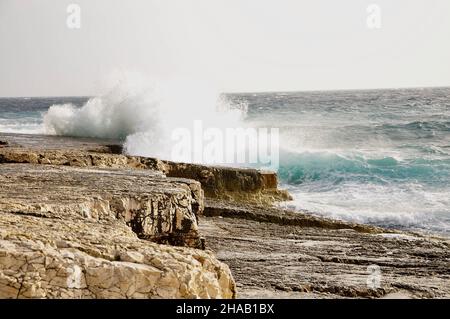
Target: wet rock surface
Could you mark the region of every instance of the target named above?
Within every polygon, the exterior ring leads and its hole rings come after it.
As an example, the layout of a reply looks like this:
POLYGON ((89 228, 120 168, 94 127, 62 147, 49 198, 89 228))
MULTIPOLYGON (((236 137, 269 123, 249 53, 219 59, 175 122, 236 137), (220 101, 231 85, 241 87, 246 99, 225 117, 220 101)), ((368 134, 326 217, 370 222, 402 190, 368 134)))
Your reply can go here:
POLYGON ((369 225, 353 223, 325 218, 317 217, 310 214, 271 206, 272 207, 251 204, 235 203, 226 201, 210 199, 205 199, 204 215, 208 217, 213 217, 217 216, 272 223, 280 225, 290 226, 313 227, 328 229, 351 229, 359 232, 368 233, 374 233, 389 232, 389 230, 369 225))
POLYGON ((236 168, 179 163, 165 161, 165 172, 167 176, 180 177, 192 179, 200 182, 207 198, 218 199, 228 201, 259 205, 263 204, 267 206, 279 201, 284 201, 292 199, 288 192, 283 190, 278 189, 277 175, 272 172, 260 171, 255 169, 245 168, 236 168))
MULTIPOLYGON (((298 213, 296 218, 288 211, 279 209, 279 214, 289 216, 289 221, 285 223, 269 218, 277 209, 273 208, 270 215, 262 209, 253 209, 251 217, 238 214, 236 205, 231 205, 228 212, 224 203, 206 203, 205 214, 200 223, 200 231, 205 235, 207 247, 215 252, 218 259, 229 265, 237 284, 239 298, 265 297, 270 298, 377 298, 385 297, 416 298, 441 298, 450 296, 450 241, 394 231, 387 231, 369 226, 338 222, 332 227, 333 221, 298 213), (222 211, 211 214, 209 206, 220 206, 222 211)), ((249 207, 243 207, 240 212, 248 211, 249 207)))

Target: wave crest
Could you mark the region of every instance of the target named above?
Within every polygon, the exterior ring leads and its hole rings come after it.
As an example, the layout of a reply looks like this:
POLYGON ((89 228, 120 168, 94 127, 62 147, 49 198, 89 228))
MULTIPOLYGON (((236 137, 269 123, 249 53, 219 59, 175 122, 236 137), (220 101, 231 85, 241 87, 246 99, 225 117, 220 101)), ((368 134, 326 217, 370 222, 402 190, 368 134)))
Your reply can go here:
POLYGON ((382 156, 371 158, 367 158, 363 155, 359 154, 340 154, 329 152, 312 152, 294 153, 286 152, 281 155, 280 168, 278 172, 282 181, 291 184, 299 184, 317 181, 327 181, 334 185, 347 181, 367 183, 378 183, 383 184, 387 182, 414 180, 426 184, 447 184, 449 179, 450 163, 450 159, 430 159, 424 158, 402 159, 398 159, 391 156, 382 156))

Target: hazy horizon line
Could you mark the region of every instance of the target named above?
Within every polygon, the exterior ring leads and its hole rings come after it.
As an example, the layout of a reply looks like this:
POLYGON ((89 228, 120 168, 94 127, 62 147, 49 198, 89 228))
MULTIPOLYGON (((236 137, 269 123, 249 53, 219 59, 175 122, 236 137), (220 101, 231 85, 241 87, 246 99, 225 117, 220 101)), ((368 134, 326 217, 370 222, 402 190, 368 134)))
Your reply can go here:
MULTIPOLYGON (((350 88, 328 89, 307 89, 303 90, 299 89, 287 90, 278 90, 256 91, 236 91, 220 92, 220 94, 259 94, 282 93, 295 93, 322 92, 334 92, 357 91, 370 91, 393 90, 406 90, 429 89, 435 89, 450 88, 450 85, 440 85, 438 86, 416 86, 408 87, 410 86, 400 87, 392 87, 370 88, 350 88)), ((15 98, 27 98, 31 99, 36 98, 90 98, 95 97, 100 95, 41 95, 37 96, 0 96, 0 99, 15 98)))

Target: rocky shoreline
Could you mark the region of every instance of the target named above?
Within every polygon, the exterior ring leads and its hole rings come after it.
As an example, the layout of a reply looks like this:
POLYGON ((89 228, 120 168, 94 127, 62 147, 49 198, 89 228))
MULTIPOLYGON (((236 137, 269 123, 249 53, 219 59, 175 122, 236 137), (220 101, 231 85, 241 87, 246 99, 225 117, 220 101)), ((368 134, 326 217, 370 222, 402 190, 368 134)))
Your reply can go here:
MULTIPOLYGON (((215 207, 211 215, 207 206, 199 230, 206 235, 206 247, 213 250, 218 258, 229 266, 236 282, 240 298, 437 298, 448 298, 450 294, 450 245, 448 240, 425 237, 419 235, 367 226, 343 223, 313 218, 307 214, 281 211, 286 215, 281 219, 258 209, 252 210, 251 217, 241 218, 236 216, 236 206, 231 213, 218 214, 215 207)), ((244 207, 241 211, 247 211, 249 207, 244 207)))
POLYGON ((276 174, 250 169, 241 169, 177 163, 121 154, 121 147, 114 141, 100 141, 91 139, 5 134, 0 133, 0 298, 283 298, 413 297, 424 298, 450 297, 450 241, 444 239, 315 217, 301 212, 293 212, 273 205, 290 198, 288 192, 278 189, 276 174), (374 280, 373 266, 380 272, 374 280))

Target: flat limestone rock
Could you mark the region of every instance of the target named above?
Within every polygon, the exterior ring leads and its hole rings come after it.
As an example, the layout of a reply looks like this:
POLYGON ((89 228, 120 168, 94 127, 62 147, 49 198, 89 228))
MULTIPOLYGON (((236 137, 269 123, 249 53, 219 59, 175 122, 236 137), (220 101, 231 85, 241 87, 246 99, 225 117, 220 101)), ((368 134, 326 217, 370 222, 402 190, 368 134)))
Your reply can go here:
POLYGON ((167 178, 159 172, 147 170, 91 169, 61 166, 22 164, 0 164, 0 298, 222 298, 232 298, 235 294, 235 285, 228 267, 213 257, 210 253, 196 249, 161 245, 157 243, 196 247, 200 244, 197 219, 202 209, 202 192, 199 184, 190 180, 167 178))
POLYGON ((117 140, 100 139, 83 137, 69 137, 63 136, 41 135, 31 134, 9 133, 0 132, 0 141, 7 142, 10 147, 20 147, 28 149, 43 150, 68 150, 91 151, 106 153, 115 153, 120 154, 122 151, 121 143, 117 140))
POLYGON ((269 205, 279 201, 283 201, 292 199, 287 191, 278 189, 278 179, 276 173, 248 168, 237 168, 221 166, 214 166, 166 161, 154 158, 148 158, 121 154, 121 146, 117 144, 108 144, 116 141, 104 141, 100 140, 50 136, 41 136, 0 133, 0 138, 9 142, 10 147, 4 147, 0 149, 0 163, 23 163, 57 165, 84 167, 123 168, 157 170, 169 177, 187 178, 200 182, 206 197, 216 199, 249 203, 269 205))
POLYGON ((19 211, 25 214, 41 214, 51 218, 67 218, 72 216, 98 220, 119 219, 131 227, 139 237, 151 240, 155 242, 183 246, 200 247, 198 232, 197 217, 202 207, 199 203, 203 201, 200 184, 193 181, 178 179, 170 179, 156 171, 89 169, 74 168, 59 166, 16 164, 2 164, 0 168, 0 208, 9 211, 19 211))
POLYGON ((214 251, 218 259, 229 265, 237 284, 239 298, 417 298, 450 298, 450 241, 442 238, 435 238, 422 235, 318 218, 299 212, 293 213, 282 209, 272 208, 268 209, 245 207, 241 207, 208 201, 205 206, 205 214, 201 219, 200 230, 205 237, 207 248, 214 251))

